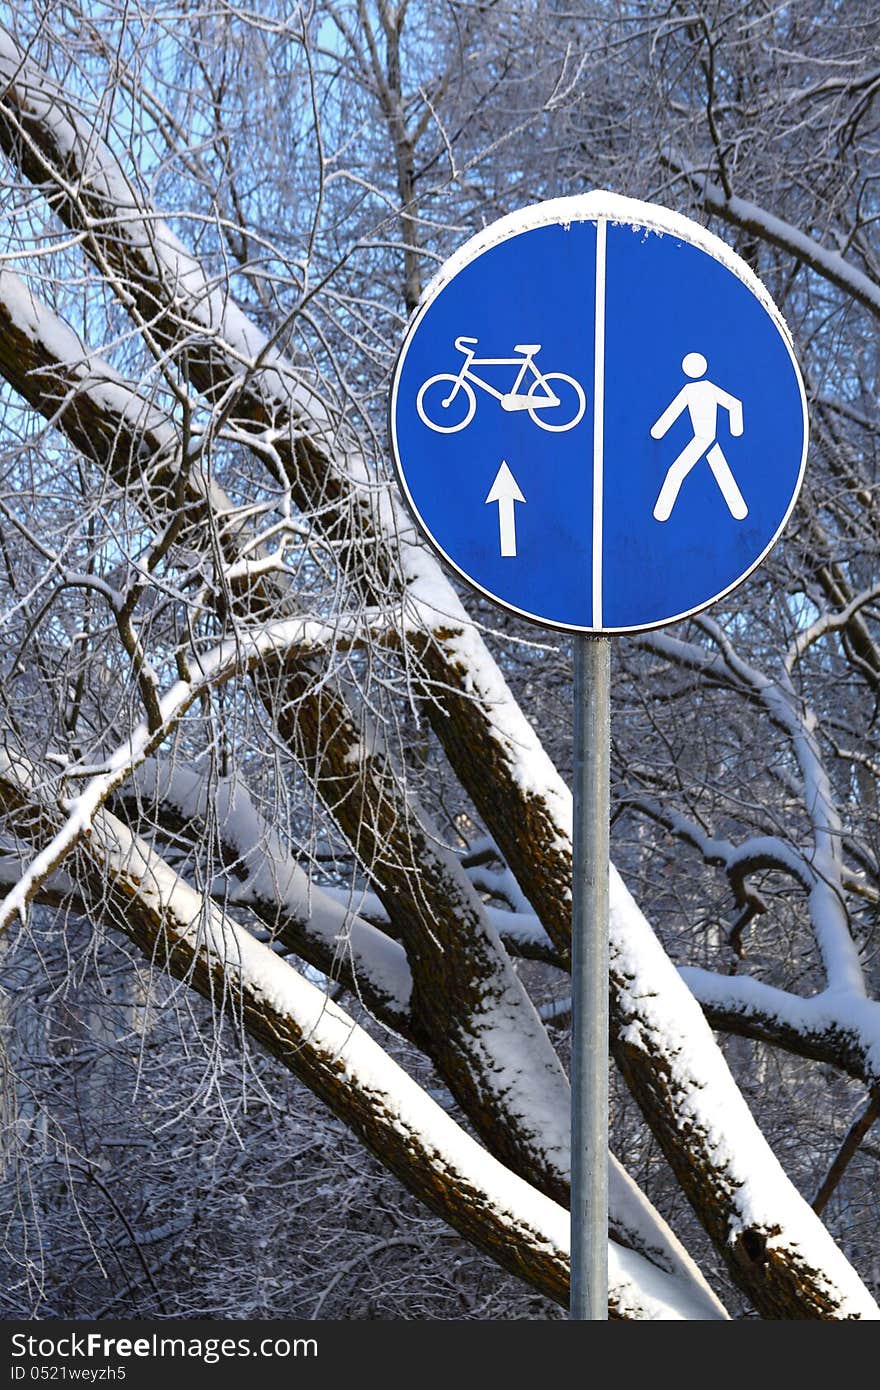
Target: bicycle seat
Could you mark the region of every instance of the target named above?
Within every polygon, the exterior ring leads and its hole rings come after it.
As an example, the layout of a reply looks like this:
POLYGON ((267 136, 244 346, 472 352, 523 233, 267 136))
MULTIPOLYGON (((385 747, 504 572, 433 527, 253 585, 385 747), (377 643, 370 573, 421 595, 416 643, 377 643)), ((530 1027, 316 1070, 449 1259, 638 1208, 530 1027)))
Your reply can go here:
POLYGON ((478 344, 478 339, 475 337, 460 336, 455 339, 455 348, 462 352, 467 352, 469 348, 478 344))
POLYGON ((514 352, 531 355, 537 353, 541 348, 542 344, 518 344, 514 345, 514 352))

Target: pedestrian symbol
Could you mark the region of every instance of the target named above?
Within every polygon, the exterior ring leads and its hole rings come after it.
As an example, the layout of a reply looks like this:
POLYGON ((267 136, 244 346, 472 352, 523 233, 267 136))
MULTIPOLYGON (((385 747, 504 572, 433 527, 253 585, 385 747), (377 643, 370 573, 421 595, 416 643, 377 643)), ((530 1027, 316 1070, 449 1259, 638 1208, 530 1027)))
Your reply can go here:
MULTIPOLYGON (((719 405, 729 413, 731 436, 741 436, 743 432, 743 410, 741 401, 709 381, 694 380, 692 384, 686 384, 650 429, 651 436, 657 440, 662 439, 681 414, 687 409, 694 436, 670 466, 653 510, 654 519, 664 523, 670 517, 683 482, 694 466, 705 456, 731 514, 736 520, 743 520, 748 514, 748 509, 717 439, 719 405)), ((707 360, 700 352, 689 352, 682 361, 682 369, 689 378, 702 378, 708 369, 707 360)))

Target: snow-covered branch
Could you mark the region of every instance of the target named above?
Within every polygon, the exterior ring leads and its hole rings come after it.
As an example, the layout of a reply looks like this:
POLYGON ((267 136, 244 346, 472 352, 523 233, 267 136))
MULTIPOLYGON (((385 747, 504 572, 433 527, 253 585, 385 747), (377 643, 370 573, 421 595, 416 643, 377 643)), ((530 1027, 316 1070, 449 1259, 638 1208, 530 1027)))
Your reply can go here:
POLYGON ((785 669, 791 677, 795 666, 810 647, 827 635, 839 632, 851 626, 853 618, 863 609, 880 598, 880 585, 873 585, 857 594, 852 599, 836 612, 826 612, 806 628, 799 632, 789 647, 784 660, 785 669))
POLYGON ((667 152, 664 161, 671 172, 688 183, 697 194, 706 210, 720 217, 728 223, 777 247, 801 262, 864 307, 874 318, 880 318, 880 285, 838 251, 827 248, 800 228, 743 197, 727 194, 714 182, 705 170, 691 164, 673 152, 667 152))
POLYGON ((872 1087, 880 1078, 880 1003, 842 991, 828 991, 806 998, 743 975, 729 976, 687 965, 679 971, 703 1009, 713 1028, 766 1041, 802 1056, 843 1069, 872 1087))
POLYGON ((105 769, 90 777, 82 791, 68 797, 69 782, 76 774, 76 767, 69 768, 65 778, 59 779, 58 794, 67 814, 64 824, 38 854, 0 905, 0 933, 19 915, 23 915, 29 900, 76 846, 81 836, 89 831, 95 813, 167 737, 194 702, 209 691, 234 677, 250 672, 266 661, 306 655, 316 645, 322 648, 328 640, 327 624, 305 620, 291 620, 236 634, 198 658, 199 672, 197 679, 176 682, 156 701, 159 723, 147 719, 134 728, 123 744, 106 757, 105 769))
MULTIPOLYGON (((127 934, 152 961, 193 986, 238 1028, 248 1031, 316 1092, 423 1201, 496 1259, 562 1302, 567 1297, 568 1213, 503 1166, 468 1136, 339 1006, 177 876, 161 858, 106 810, 97 812, 86 847, 94 914, 127 934)), ((610 1249, 610 1304, 613 1315, 631 1318, 713 1319, 725 1316, 717 1301, 694 1285, 664 1273, 634 1252, 613 1244, 610 1249)), ((31 803, 33 771, 25 760, 0 755, 0 799, 28 825, 49 812, 47 807, 31 803)))
MULTIPOLYGON (((439 848, 439 836, 424 825, 386 751, 382 738, 350 710, 341 690, 328 680, 323 666, 286 663, 286 686, 280 705, 276 677, 255 670, 273 652, 272 632, 282 638, 275 655, 284 657, 284 620, 265 628, 244 665, 229 670, 254 669, 256 688, 297 759, 304 761, 326 803, 357 850, 368 874, 382 864, 378 888, 399 936, 426 980, 415 992, 414 1027, 476 1123, 493 1129, 512 1150, 504 1156, 531 1176, 540 1171, 551 1192, 564 1196, 568 1180, 568 1083, 552 1045, 475 892, 454 858, 439 848), (520 1053, 513 1070, 505 1035, 486 1014, 496 1008, 521 1020, 512 1029, 520 1053), (466 981, 471 983, 473 1015, 462 990, 466 981), (506 1115, 504 1124, 496 1125, 499 1109, 506 1115), (414 864, 422 871, 415 883, 414 864)), ((28 319, 25 337, 61 372, 55 324, 38 305, 35 324, 28 319)), ((43 851, 27 882, 17 887, 8 912, 17 910, 41 875, 54 869, 57 845, 43 851)), ((149 471, 145 475, 151 514, 161 524, 169 497, 149 471)), ((89 454, 112 471, 116 455, 101 435, 89 441, 89 454)), ((65 845, 69 850, 88 820, 88 805, 80 797, 65 845)), ((248 589, 232 594, 250 631, 253 593, 248 589)), ((317 644, 318 630, 340 636, 339 623, 306 625, 317 644)), ((28 299, 14 285, 15 322, 21 320, 28 299)), ((118 782, 95 784, 88 794, 103 799, 118 782)), ((113 419, 113 401, 102 402, 105 419, 113 419)), ((225 558, 235 561, 235 548, 231 543, 225 558)), ((290 619, 294 630, 302 631, 301 619, 290 619)), ((68 429, 66 413, 58 422, 68 429)), ((238 636, 229 650, 237 653, 238 636)))
POLYGON ((804 806, 812 827, 812 846, 807 859, 814 874, 810 897, 811 919, 826 970, 829 988, 841 988, 864 997, 865 985, 858 953, 851 935, 842 880, 842 827, 834 790, 823 761, 816 735, 816 717, 798 698, 784 667, 775 681, 743 659, 716 620, 704 615, 697 621, 718 648, 726 664, 739 682, 763 703, 772 721, 787 734, 804 784, 804 806))
POLYGON ((252 908, 278 942, 307 959, 332 979, 343 979, 381 1021, 403 1033, 411 1031, 408 1013, 413 980, 403 947, 360 915, 361 904, 356 891, 331 893, 313 883, 272 826, 261 815, 241 777, 214 777, 166 760, 147 759, 136 771, 125 799, 131 814, 203 837, 211 828, 218 838, 226 872, 216 891, 223 901, 252 908))
MULTIPOLYGON (((616 983, 611 995, 615 1021, 614 1054, 638 1097, 645 1084, 644 1060, 662 1058, 664 1082, 671 1094, 670 1107, 684 1125, 688 1144, 664 1143, 664 1152, 699 1211, 713 1214, 707 1227, 721 1249, 727 1248, 731 1276, 778 1317, 789 1317, 797 1305, 814 1317, 880 1317, 880 1313, 814 1213, 790 1182, 752 1117, 692 993, 678 998, 668 976, 678 975, 623 886, 612 874, 611 967, 616 983), (759 1296, 754 1289, 759 1280, 764 1290, 759 1296)), ((643 1100, 646 1110, 657 1105, 652 1092, 643 1100)))

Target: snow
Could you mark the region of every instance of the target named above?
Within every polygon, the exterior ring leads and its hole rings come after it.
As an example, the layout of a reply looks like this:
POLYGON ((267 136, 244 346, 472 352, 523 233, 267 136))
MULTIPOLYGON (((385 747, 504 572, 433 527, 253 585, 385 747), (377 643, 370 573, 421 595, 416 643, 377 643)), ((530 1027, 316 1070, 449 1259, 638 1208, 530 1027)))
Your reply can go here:
POLYGON ((544 947, 552 951, 552 944, 538 917, 534 914, 514 912, 488 905, 486 911, 502 939, 525 948, 532 946, 544 947))
POLYGON ((443 847, 442 838, 423 812, 419 812, 419 821, 431 846, 435 880, 439 880, 447 914, 454 914, 458 929, 469 937, 469 955, 475 975, 467 1005, 463 1004, 454 1025, 466 1040, 461 1044, 467 1051, 470 1070, 486 1093, 487 1104, 504 1110, 515 1133, 524 1137, 529 1149, 549 1171, 567 1179, 570 1168, 570 1091, 567 1076, 529 995, 513 967, 497 933, 458 859, 443 847))
MULTIPOLYGON (((499 999, 494 999, 483 1017, 473 1019, 486 1063, 513 1114, 552 1162, 567 1168, 567 1092, 563 1073, 536 1014, 512 974, 499 999), (529 1070, 529 1058, 541 1080, 522 1096, 522 1078, 529 1070)), ((226 345, 244 367, 249 355, 263 354, 263 339, 225 298, 215 300, 209 288, 199 279, 200 269, 170 233, 152 221, 148 237, 135 218, 124 220, 125 234, 142 254, 158 254, 162 270, 171 272, 178 298, 195 295, 199 302, 187 313, 220 329, 226 345)), ((70 849, 78 834, 76 819, 84 808, 94 809, 154 744, 142 728, 110 761, 110 770, 93 781, 71 807, 71 819, 63 833, 70 849)), ((134 205, 130 191, 120 180, 108 151, 84 153, 89 162, 88 173, 91 185, 123 208, 134 205)), ((188 683, 180 683, 161 700, 163 722, 169 726, 191 702, 192 692, 188 683)), ((261 381, 270 383, 292 407, 303 403, 288 372, 267 375, 261 366, 261 381)), ((240 669, 242 649, 255 655, 278 644, 265 632, 258 639, 237 637, 235 647, 240 669)), ((216 680, 222 663, 233 654, 220 651, 201 663, 201 686, 210 678, 216 680)), ((436 566, 434 571, 442 591, 451 599, 464 632, 470 629, 466 616, 436 566)), ((274 630, 282 643, 284 631, 301 633, 304 627, 280 624, 274 630)), ((70 132, 70 149, 81 140, 83 133, 70 132)), ((386 518, 395 524, 393 504, 386 504, 386 518)), ((23 893, 33 881, 32 872, 17 889, 23 893)), ((513 705, 505 686, 501 685, 506 702, 513 705)), ((492 927, 481 912, 486 929, 492 934, 492 927)), ((317 411, 316 402, 308 400, 310 411, 317 411)), ((355 463, 354 474, 367 473, 355 463)), ((274 358, 266 353, 262 364, 274 358)), ((348 459, 349 475, 354 460, 348 459)))
POLYGON ((791 344, 791 335, 783 319, 763 285, 748 265, 727 243, 691 219, 662 206, 622 196, 606 190, 595 191, 548 200, 519 209, 496 221, 470 238, 448 259, 424 289, 413 324, 442 287, 466 265, 489 248, 504 240, 535 228, 556 224, 568 229, 572 224, 603 219, 615 224, 630 225, 634 230, 672 236, 690 243, 714 257, 744 283, 773 317, 791 344))
POLYGON ((162 441, 171 444, 175 436, 164 415, 136 393, 106 362, 90 354, 74 331, 40 302, 20 277, 5 265, 0 270, 0 298, 11 321, 22 333, 33 341, 42 343, 55 360, 69 367, 79 382, 88 386, 96 398, 131 424, 158 434, 162 441))
POLYGON ((229 900, 244 903, 260 903, 294 920, 329 953, 346 953, 356 979, 367 980, 391 1012, 405 1017, 412 989, 411 975, 403 946, 357 915, 352 905, 352 893, 343 896, 344 901, 316 886, 258 811, 244 783, 238 778, 211 778, 180 764, 173 766, 150 759, 139 768, 133 780, 141 797, 171 806, 184 818, 203 822, 212 816, 221 840, 235 850, 239 861, 235 869, 244 879, 236 889, 230 879, 229 900))
POLYGON ((413 547, 403 555, 407 585, 407 603, 414 606, 413 622, 443 633, 441 640, 446 666, 460 674, 459 684, 474 700, 509 767, 511 776, 524 795, 539 798, 558 829, 555 849, 565 851, 570 840, 571 819, 570 796, 539 739, 517 703, 473 621, 469 618, 433 557, 424 550, 413 547))
POLYGON ((62 164, 74 156, 78 165, 78 194, 112 206, 117 232, 134 252, 167 287, 170 301, 186 306, 185 313, 211 335, 237 361, 239 375, 258 364, 257 383, 267 394, 284 396, 309 423, 310 431, 319 433, 326 448, 332 444, 333 426, 323 402, 230 298, 222 285, 211 283, 202 267, 164 221, 147 210, 110 149, 97 137, 93 123, 73 110, 64 93, 48 76, 31 65, 8 33, 0 29, 0 79, 16 87, 18 99, 51 137, 62 164))
MULTIPOLYGON (((421 543, 390 487, 377 490, 364 458, 351 448, 340 461, 333 456, 333 432, 328 411, 318 395, 302 382, 297 372, 220 289, 210 285, 202 268, 162 220, 142 208, 114 158, 82 118, 71 115, 63 94, 44 76, 26 64, 26 100, 32 111, 40 113, 62 153, 78 152, 84 181, 119 211, 118 228, 141 257, 151 260, 188 316, 210 330, 238 374, 257 365, 259 389, 278 398, 298 420, 308 421, 312 439, 327 451, 327 465, 346 491, 354 485, 354 500, 372 517, 395 552, 399 551, 407 584, 406 611, 412 626, 459 630, 449 650, 449 660, 481 673, 479 696, 491 705, 503 705, 506 712, 497 732, 502 743, 519 742, 523 751, 514 762, 527 790, 545 795, 552 766, 516 706, 495 665, 435 558, 421 543)), ((0 72, 12 80, 24 58, 10 37, 0 32, 0 72)), ((83 349, 73 335, 55 320, 61 360, 83 360, 83 349)), ((130 396, 119 402, 120 408, 130 408, 130 396)))
MULTIPOLYGON (((259 362, 260 389, 276 393, 296 418, 315 420, 320 446, 327 449, 327 464, 345 490, 354 485, 354 500, 367 511, 401 561, 406 584, 405 611, 408 625, 454 633, 446 644, 447 663, 474 674, 475 694, 492 715, 494 731, 524 792, 557 802, 551 813, 562 828, 558 848, 564 849, 565 805, 559 801, 555 771, 513 698, 476 630, 435 559, 421 543, 391 488, 376 488, 364 458, 356 451, 345 453, 343 464, 333 457, 328 412, 316 394, 302 384, 293 368, 276 351, 268 349, 265 337, 218 288, 210 286, 201 267, 160 218, 143 211, 110 151, 96 140, 86 121, 71 115, 63 94, 45 77, 27 65, 27 103, 48 125, 62 153, 76 150, 89 185, 123 214, 118 220, 120 234, 156 265, 188 316, 210 329, 239 372, 259 362)), ((0 71, 11 79, 18 71, 23 56, 9 36, 0 33, 0 71)))
MULTIPOLYGON (((375 988, 395 998, 401 1010, 408 1002, 411 980, 403 948, 368 923, 352 915, 348 890, 321 890, 310 883, 253 806, 245 787, 239 781, 216 779, 211 782, 193 770, 178 766, 172 769, 150 760, 139 769, 135 781, 142 795, 170 803, 182 816, 204 818, 213 799, 219 834, 239 851, 248 874, 237 901, 252 901, 257 897, 303 918, 309 929, 331 946, 345 933, 355 972, 369 978, 375 988)), ((566 1172, 569 1164, 567 1086, 560 1099, 557 1066, 532 1098, 530 1110, 523 1110, 523 1009, 520 995, 509 1001, 493 999, 485 1015, 472 1017, 471 1024, 495 1088, 566 1172)), ((724 1311, 678 1240, 611 1154, 610 1201, 615 1226, 666 1269, 693 1286, 690 1296, 696 1306, 702 1300, 703 1316, 720 1316, 724 1311)), ((382 919, 385 915, 380 901, 366 893, 361 908, 382 919)))
MULTIPOLYGON (((126 422, 134 434, 148 436, 155 451, 167 451, 170 460, 179 449, 179 436, 165 414, 132 388, 130 384, 105 361, 87 349, 74 331, 37 299, 24 280, 5 265, 0 270, 0 302, 11 323, 23 334, 40 347, 49 360, 65 368, 77 390, 87 392, 98 408, 126 422)), ((219 515, 230 505, 222 490, 205 477, 202 470, 193 469, 189 480, 191 487, 205 496, 214 511, 219 515)))
MULTIPOLYGON (((90 829, 95 812, 162 741, 202 692, 244 670, 265 656, 317 642, 320 647, 340 630, 338 621, 333 626, 307 619, 291 619, 240 632, 217 645, 212 651, 201 657, 199 679, 176 682, 157 700, 162 724, 152 731, 143 720, 107 758, 104 769, 90 778, 79 795, 64 800, 65 822, 38 854, 0 903, 0 933, 16 916, 23 917, 36 889, 74 849, 81 835, 90 829)), ((0 752, 0 769, 10 773, 18 763, 25 767, 26 759, 13 760, 5 749, 0 752)), ((68 776, 72 776, 76 769, 68 768, 68 776)))
MULTIPOLYGON (((487 1104, 503 1108, 517 1131, 551 1171, 567 1174, 569 1163, 569 1091, 565 1073, 528 996, 511 966, 456 859, 442 850, 433 834, 435 858, 446 863, 447 893, 463 890, 462 920, 474 934, 485 933, 490 950, 483 953, 475 942, 477 959, 486 956, 488 968, 485 990, 472 1006, 463 1024, 467 1028, 469 1055, 474 1074, 488 1093, 487 1104)), ((294 911, 307 911, 309 890, 305 874, 289 862, 277 837, 269 837, 268 854, 255 862, 253 852, 264 828, 255 818, 251 801, 235 783, 210 789, 217 802, 218 818, 232 839, 243 848, 259 878, 244 891, 268 896, 269 903, 287 899, 294 911), (285 866, 279 881, 278 864, 285 866)), ((408 970, 401 949, 365 922, 357 929, 358 945, 372 947, 364 968, 376 972, 377 983, 385 972, 384 987, 398 997, 409 998, 408 970)), ((205 812, 204 792, 179 769, 175 791, 180 803, 205 812)), ((338 904, 328 899, 320 899, 318 926, 338 940, 341 913, 338 904)))
MULTIPOLYGON (((209 284, 200 265, 159 218, 144 213, 112 155, 81 119, 71 118, 63 96, 43 76, 29 69, 26 100, 48 121, 61 152, 76 150, 91 187, 125 214, 119 220, 120 230, 174 287, 177 303, 186 302, 186 314, 216 333, 218 347, 228 349, 240 372, 258 361, 260 389, 277 395, 297 417, 314 421, 321 446, 328 450, 328 464, 342 485, 355 485, 355 499, 371 514, 394 551, 400 554, 406 585, 406 621, 429 630, 456 631, 445 644, 447 662, 473 674, 475 695, 492 714, 494 733, 508 755, 511 767, 523 791, 559 803, 551 808, 554 819, 562 828, 558 848, 565 849, 565 812, 557 788, 553 767, 514 700, 480 637, 434 557, 420 543, 395 494, 383 487, 377 494, 365 460, 355 451, 348 451, 342 464, 333 457, 329 414, 318 396, 300 381, 294 369, 275 351, 267 348, 267 339, 225 295, 209 284)), ((0 71, 12 77, 23 57, 11 38, 0 34, 0 71)))
POLYGON ((679 171, 698 185, 705 207, 744 229, 756 231, 769 242, 786 250, 861 303, 875 315, 880 317, 880 290, 875 280, 860 270, 838 252, 829 250, 807 233, 742 197, 727 197, 723 190, 710 182, 698 170, 683 166, 679 171))
POLYGON ((728 1010, 745 1018, 753 1017, 790 1028, 805 1038, 826 1035, 847 1040, 853 1052, 863 1060, 865 1082, 870 1086, 880 1083, 880 1003, 845 989, 827 989, 807 999, 746 976, 724 976, 696 967, 681 967, 679 972, 701 1005, 728 1010))
MULTIPOLYGON (((13 852, 0 850, 0 887, 12 888, 18 883, 24 866, 20 855, 13 852)), ((75 879, 62 871, 53 871, 45 881, 45 886, 53 893, 60 895, 72 895, 78 892, 75 879)), ((6 770, 0 763, 0 776, 6 775, 6 770)))
POLYGON ((503 862, 503 858, 490 839, 485 839, 470 846, 466 862, 466 872, 476 887, 481 891, 506 900, 516 915, 536 920, 532 906, 521 891, 515 877, 503 862), (471 860, 480 845, 489 850, 493 857, 501 864, 500 868, 489 867, 484 864, 471 865, 467 861, 471 860))
POLYGON ((827 611, 808 627, 799 632, 791 644, 785 658, 784 665, 786 672, 790 677, 795 666, 810 646, 827 634, 835 632, 847 627, 851 620, 862 608, 880 598, 880 583, 863 590, 854 596, 851 601, 836 611, 827 611))
POLYGON ((710 616, 704 614, 697 621, 717 646, 729 673, 762 702, 772 721, 788 735, 803 782, 803 802, 811 821, 812 847, 800 855, 811 871, 809 902, 812 925, 831 989, 843 989, 863 997, 866 987, 857 948, 851 936, 842 883, 842 825, 833 788, 816 737, 817 720, 813 711, 800 700, 784 663, 776 679, 745 661, 734 649, 722 627, 710 616))
MULTIPOLYGON (((278 1016, 282 1029, 300 1039, 298 1046, 325 1071, 346 1082, 365 1108, 380 1121, 390 1144, 407 1153, 410 1163, 421 1164, 420 1153, 483 1211, 490 1222, 508 1228, 511 1235, 557 1259, 567 1258, 570 1214, 499 1163, 474 1140, 366 1034, 342 1008, 189 887, 112 816, 101 813, 90 852, 104 856, 112 873, 123 875, 165 921, 173 913, 175 936, 187 942, 197 955, 222 962, 226 976, 259 1005, 278 1016)), ((646 1319, 690 1320, 725 1317, 723 1312, 679 1280, 654 1267, 641 1255, 611 1243, 609 1250, 610 1296, 621 1314, 646 1319)))
MULTIPOLYGON (((509 870, 496 876, 504 885, 505 894, 515 892, 525 906, 524 910, 511 910, 484 903, 484 911, 503 942, 526 948, 533 946, 552 951, 552 943, 538 917, 529 908, 509 870)), ((365 889, 359 889, 355 895, 360 913, 372 923, 387 925, 389 921, 388 913, 377 895, 365 889)), ((321 891, 338 903, 351 903, 352 889, 328 886, 321 891)), ((488 891, 490 880, 484 881, 486 870, 468 870, 468 875, 480 891, 488 891)))
POLYGON ((724 1190, 730 1207, 727 1237, 732 1243, 743 1230, 758 1229, 766 1235, 768 1245, 788 1248, 826 1287, 829 1299, 839 1303, 839 1316, 880 1320, 880 1310, 828 1232, 789 1180, 746 1105, 693 994, 677 987, 681 980, 617 873, 611 870, 611 965, 619 981, 617 1009, 632 1016, 628 1042, 649 1054, 661 1054, 670 1070, 667 1080, 679 1126, 691 1130, 691 1142, 710 1162, 718 1188, 724 1190))

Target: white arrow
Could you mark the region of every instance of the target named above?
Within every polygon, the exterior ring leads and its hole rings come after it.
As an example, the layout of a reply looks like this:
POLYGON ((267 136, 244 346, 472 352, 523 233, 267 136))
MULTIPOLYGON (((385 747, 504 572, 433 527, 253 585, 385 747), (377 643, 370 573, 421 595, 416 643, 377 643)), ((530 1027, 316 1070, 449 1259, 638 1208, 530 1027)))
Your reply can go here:
POLYGON ((514 504, 518 502, 522 503, 526 501, 506 461, 502 462, 486 500, 486 504, 498 502, 500 552, 502 557, 515 557, 517 553, 516 540, 516 530, 514 504))

